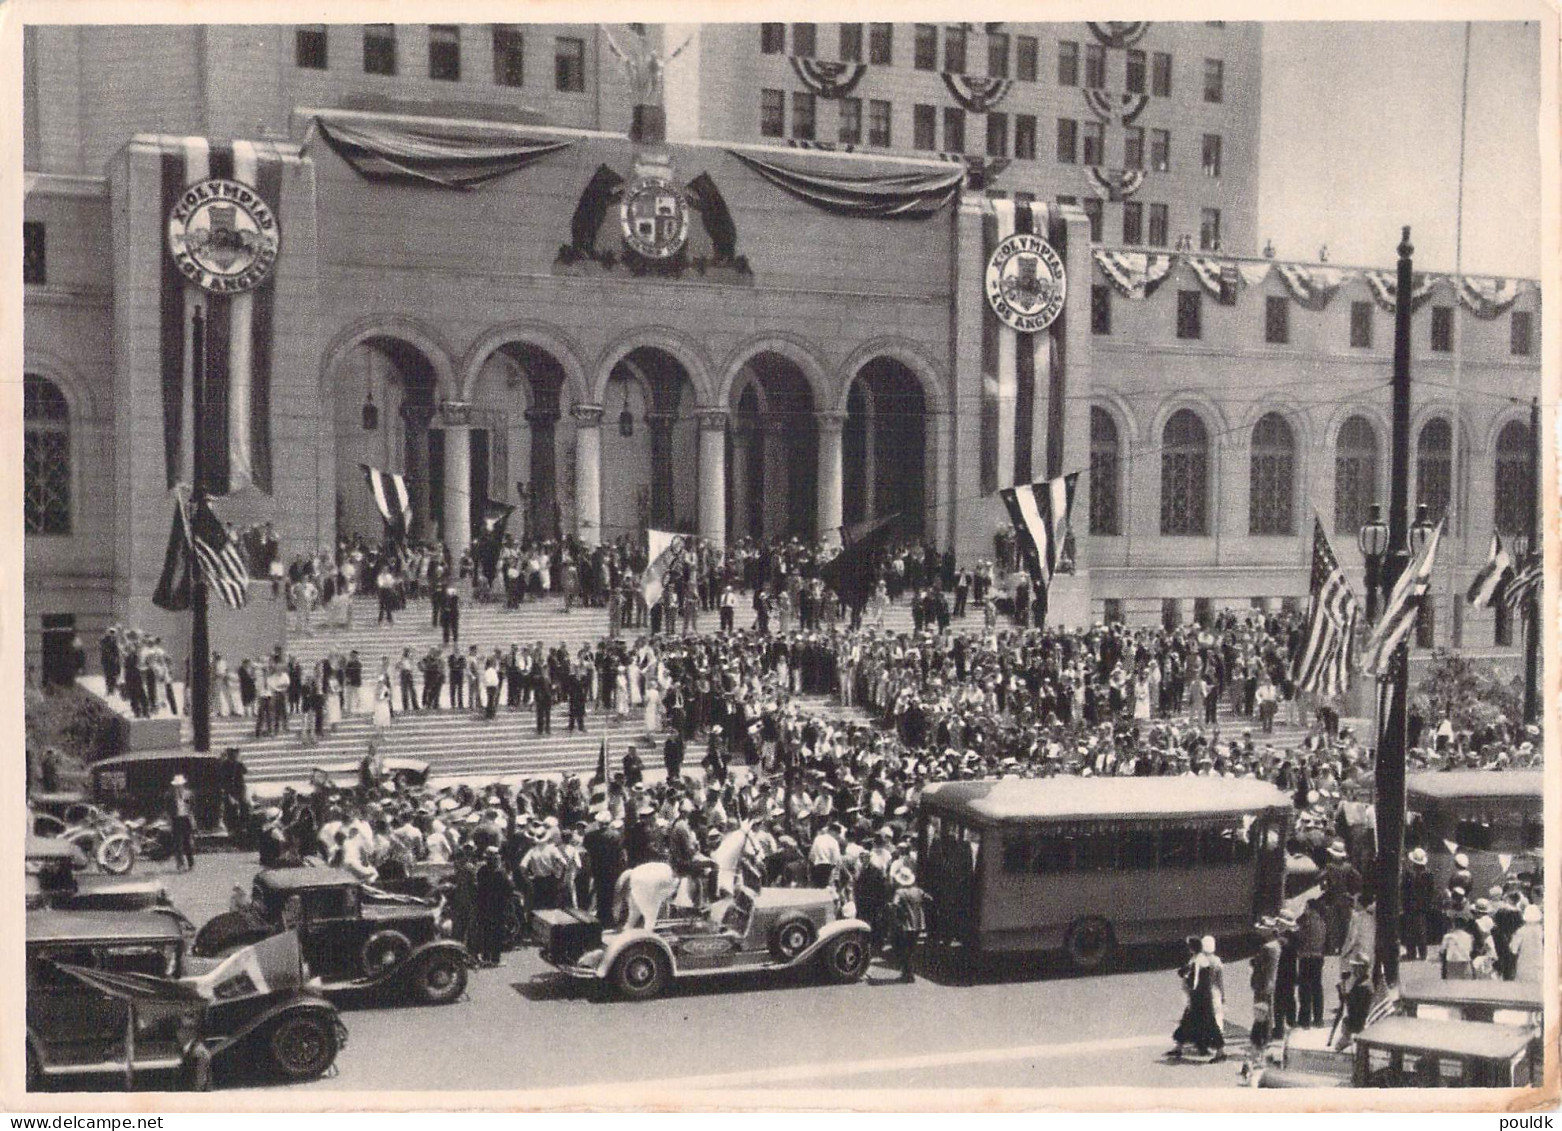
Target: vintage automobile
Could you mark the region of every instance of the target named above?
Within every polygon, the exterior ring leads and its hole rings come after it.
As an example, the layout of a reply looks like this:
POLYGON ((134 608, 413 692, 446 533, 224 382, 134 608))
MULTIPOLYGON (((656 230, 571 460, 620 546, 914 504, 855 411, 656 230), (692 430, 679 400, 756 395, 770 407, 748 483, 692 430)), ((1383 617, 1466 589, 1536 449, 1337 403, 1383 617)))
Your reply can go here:
POLYGON ((29 1090, 50 1079, 116 1075, 128 1086, 143 1072, 176 1073, 184 1086, 199 1089, 209 1086, 211 1069, 226 1062, 264 1069, 285 1080, 315 1079, 330 1069, 347 1035, 332 1004, 305 987, 295 945, 291 969, 273 970, 273 984, 240 977, 210 986, 188 967, 183 934, 172 918, 138 911, 30 910, 26 917, 27 984, 26 1077, 29 1090))
POLYGON ((132 752, 93 763, 90 773, 92 799, 97 805, 114 810, 123 818, 155 818, 165 813, 171 780, 177 773, 185 776, 194 797, 193 813, 197 831, 210 832, 220 825, 223 795, 232 771, 219 754, 176 750, 132 752))
POLYGON ((740 886, 734 896, 716 901, 705 914, 675 908, 653 926, 604 932, 592 917, 569 911, 540 911, 533 914, 534 931, 541 943, 541 957, 571 978, 609 983, 624 999, 647 1000, 663 992, 674 979, 741 971, 779 970, 817 964, 822 975, 831 982, 850 983, 864 976, 871 956, 869 924, 839 915, 837 893, 829 889, 765 887, 755 891, 740 886))
POLYGON ((178 926, 187 943, 192 941, 197 933, 194 924, 173 905, 163 881, 155 878, 131 878, 90 874, 74 875, 57 871, 46 871, 25 876, 24 892, 27 910, 49 908, 60 911, 143 911, 163 916, 178 926))
POLYGON ((305 867, 262 871, 253 880, 251 909, 223 914, 205 924, 197 935, 193 953, 210 957, 296 925, 305 961, 325 994, 393 987, 420 1004, 446 1004, 458 1000, 464 992, 472 959, 462 944, 441 934, 441 909, 436 901, 374 889, 342 869, 305 867))

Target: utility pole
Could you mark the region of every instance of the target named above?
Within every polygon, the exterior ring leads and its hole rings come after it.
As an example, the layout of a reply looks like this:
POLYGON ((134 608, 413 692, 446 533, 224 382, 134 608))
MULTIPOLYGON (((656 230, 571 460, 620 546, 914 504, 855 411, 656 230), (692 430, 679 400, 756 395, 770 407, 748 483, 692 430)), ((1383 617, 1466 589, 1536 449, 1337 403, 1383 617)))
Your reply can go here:
POLYGON ((192 627, 189 663, 190 683, 186 690, 186 701, 192 723, 194 750, 204 753, 210 751, 210 695, 209 588, 204 568, 194 546, 194 519, 206 504, 208 483, 205 446, 207 429, 206 402, 207 342, 204 298, 195 308, 192 337, 192 422, 193 484, 190 521, 186 525, 192 585, 192 627))
MULTIPOLYGON (((1401 883, 1406 797, 1406 761, 1409 637, 1396 647, 1390 659, 1391 696, 1378 741, 1375 773, 1377 842, 1376 967, 1387 986, 1398 986, 1399 974, 1401 883)), ((1382 589, 1388 595, 1409 563, 1409 474, 1411 407, 1411 298, 1413 286, 1413 250, 1409 226, 1404 226, 1399 247, 1392 385, 1392 452, 1388 552, 1382 572, 1382 589)))
MULTIPOLYGON (((1524 721, 1531 724, 1538 722, 1540 709, 1539 668, 1540 660, 1540 623, 1542 607, 1540 586, 1535 586, 1525 602, 1526 627, 1525 636, 1525 683, 1523 707, 1524 721)), ((1542 453, 1540 437, 1541 416, 1539 398, 1532 398, 1530 419, 1531 461, 1529 523, 1529 554, 1538 556, 1544 553, 1540 538, 1541 524, 1541 465, 1542 453)))

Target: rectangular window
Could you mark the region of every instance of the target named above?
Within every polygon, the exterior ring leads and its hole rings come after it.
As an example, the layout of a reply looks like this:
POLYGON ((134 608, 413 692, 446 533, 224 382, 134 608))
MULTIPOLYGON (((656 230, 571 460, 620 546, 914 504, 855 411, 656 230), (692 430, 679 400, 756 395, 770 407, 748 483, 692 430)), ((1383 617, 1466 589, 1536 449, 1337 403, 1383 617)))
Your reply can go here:
POLYGON ((1010 40, 1008 34, 994 33, 988 35, 988 77, 1008 78, 1010 70, 1010 40))
POLYGON ((1105 124, 1096 120, 1084 124, 1082 131, 1082 162, 1087 165, 1100 165, 1105 163, 1104 145, 1105 137, 1105 124))
POLYGON ((23 280, 25 284, 42 286, 47 284, 46 226, 42 221, 24 221, 23 226, 24 245, 23 250, 23 280))
POLYGON ((1144 166, 1144 154, 1146 131, 1141 127, 1128 127, 1125 132, 1124 155, 1124 165, 1127 170, 1142 170, 1144 166))
POLYGON ((986 137, 986 155, 992 157, 1008 157, 1008 115, 1000 112, 989 112, 986 116, 987 120, 986 137))
POLYGON ((1038 42, 1036 37, 1021 35, 1016 40, 1016 75, 1020 81, 1036 81, 1038 76, 1038 42))
POLYGON ((1265 306, 1265 341, 1269 344, 1289 344, 1289 300, 1282 296, 1267 296, 1265 306))
POLYGON ((817 52, 817 25, 813 23, 797 23, 792 26, 792 33, 793 55, 802 58, 813 58, 817 52))
POLYGON ((515 25, 493 25, 494 80, 497 86, 520 87, 524 84, 524 36, 522 28, 515 25))
POLYGON ((328 66, 328 37, 326 25, 307 25, 295 29, 295 61, 298 68, 325 70, 328 66))
POLYGON ((1155 52, 1152 57, 1151 94, 1158 97, 1167 97, 1171 96, 1172 80, 1172 57, 1169 53, 1161 52, 1155 52))
POLYGON ((1158 862, 1160 867, 1187 869, 1194 867, 1196 861, 1198 833, 1195 828, 1184 826, 1167 826, 1160 829, 1158 862))
POLYGON ((1014 157, 1022 159, 1034 159, 1036 155, 1036 118, 1032 115, 1021 114, 1016 116, 1014 132, 1014 157))
POLYGON ((1111 286, 1098 284, 1091 287, 1091 329, 1093 335, 1111 335, 1111 286))
POLYGON ((760 131, 763 137, 783 137, 785 132, 785 112, 784 91, 771 89, 761 89, 761 118, 760 131))
POLYGON ((876 65, 891 65, 893 61, 893 25, 889 23, 875 23, 870 26, 869 62, 876 65))
POLYGON ((1089 221, 1091 242, 1102 242, 1104 211, 1103 203, 1100 198, 1090 197, 1083 202, 1083 209, 1089 221))
POLYGON ((1436 352, 1452 352, 1453 310, 1451 306, 1434 306, 1432 310, 1431 329, 1431 349, 1436 352))
POLYGON ((1105 598, 1103 602, 1103 620, 1107 625, 1124 623, 1124 613, 1123 598, 1105 598))
POLYGON ((914 29, 914 69, 932 71, 937 69, 937 45, 938 33, 935 25, 917 24, 914 29))
POLYGON ((1060 118, 1057 122, 1057 133, 1056 154, 1058 162, 1071 164, 1077 161, 1077 148, 1078 122, 1072 119, 1060 118))
POLYGON ((1177 598, 1161 598, 1161 619, 1162 627, 1171 632, 1182 625, 1182 613, 1181 600, 1177 598))
POLYGON ((859 23, 852 23, 839 25, 839 49, 838 56, 841 61, 850 62, 861 62, 863 50, 863 25, 859 23))
POLYGON ((563 92, 585 92, 585 44, 583 39, 572 37, 557 37, 555 45, 555 74, 556 90, 563 92))
POLYGON ((962 27, 953 27, 945 30, 944 72, 954 74, 965 74, 967 65, 967 33, 962 27))
POLYGON ((918 104, 913 107, 913 147, 918 150, 932 151, 937 149, 936 132, 936 108, 930 105, 918 104))
POLYGON ((1208 177, 1217 178, 1221 177, 1222 153, 1222 137, 1217 134, 1204 134, 1202 141, 1202 166, 1204 174, 1208 177))
POLYGON ((1170 146, 1170 138, 1169 131, 1164 129, 1151 129, 1151 153, 1150 157, 1151 169, 1158 172, 1168 172, 1170 168, 1169 152, 1170 146))
POLYGON ((1182 340, 1197 340, 1201 338, 1201 293, 1197 290, 1180 290, 1178 294, 1176 336, 1182 340))
POLYGON ((838 139, 842 144, 853 145, 860 144, 862 137, 862 100, 857 98, 842 98, 840 102, 838 139))
POLYGON ((763 54, 785 54, 785 25, 781 23, 762 23, 760 27, 761 37, 761 49, 763 54))
POLYGON ((965 153, 965 112, 961 109, 947 106, 943 111, 944 151, 951 153, 965 153))
POLYGON ((1079 81, 1079 44, 1071 41, 1059 41, 1058 48, 1057 82, 1061 86, 1077 86, 1079 81))
POLYGON ((1085 87, 1092 89, 1103 89, 1106 84, 1106 58, 1104 44, 1086 44, 1085 53, 1085 87))
POLYGON ((1123 203, 1122 228, 1122 240, 1124 244, 1134 245, 1141 244, 1143 237, 1143 206, 1140 202, 1128 201, 1123 203))
POLYGON ((429 74, 431 79, 443 81, 459 81, 461 67, 459 29, 456 25, 429 25, 429 74))
POLYGON ((1212 599, 1205 597, 1201 597, 1194 600, 1194 622, 1203 627, 1207 627, 1211 622, 1213 614, 1213 608, 1212 599))
POLYGON ((1524 311, 1515 311, 1511 313, 1510 330, 1510 354, 1514 356, 1532 356, 1532 313, 1524 311))
POLYGON ((1206 59, 1204 67, 1204 101, 1208 103, 1221 103, 1223 99, 1223 61, 1215 59, 1206 59))
POLYGON ((1221 250, 1221 215, 1219 209, 1211 208, 1205 208, 1201 210, 1200 235, 1200 249, 1217 251, 1221 250))
POLYGON ((810 92, 792 92, 792 137, 803 140, 814 140, 816 136, 816 96, 810 92))
POLYGON ((1145 93, 1147 65, 1147 57, 1144 51, 1136 49, 1129 49, 1126 53, 1126 87, 1129 93, 1145 93))
POLYGON ((394 24, 367 24, 363 30, 363 67, 366 74, 396 75, 396 36, 394 24))
POLYGON ((1369 301, 1356 301, 1351 303, 1350 312, 1350 347, 1355 348, 1371 348, 1373 344, 1373 304, 1369 301))
POLYGON ((869 145, 887 148, 892 146, 892 107, 890 101, 873 99, 869 104, 869 145))
POLYGON ((1167 246, 1169 242, 1169 206, 1164 203, 1151 203, 1149 207, 1149 229, 1148 242, 1150 246, 1161 247, 1167 246))

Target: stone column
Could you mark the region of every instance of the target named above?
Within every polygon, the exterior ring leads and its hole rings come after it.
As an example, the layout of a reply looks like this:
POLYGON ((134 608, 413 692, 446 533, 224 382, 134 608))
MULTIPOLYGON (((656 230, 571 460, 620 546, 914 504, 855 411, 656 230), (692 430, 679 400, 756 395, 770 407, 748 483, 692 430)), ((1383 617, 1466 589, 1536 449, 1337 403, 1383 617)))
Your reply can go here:
POLYGON ((748 536, 749 466, 752 433, 748 425, 738 420, 732 430, 732 456, 730 469, 732 512, 731 535, 736 539, 748 536))
POLYGON ((553 518, 557 501, 556 446, 556 426, 561 414, 556 410, 534 410, 526 410, 525 417, 530 427, 529 470, 531 480, 527 505, 530 509, 527 530, 553 535, 553 518))
POLYGON ((444 429, 444 542, 449 547, 453 560, 457 560, 471 545, 471 429, 469 424, 447 423, 444 429))
POLYGON ((698 459, 699 517, 698 533, 719 549, 726 545, 726 442, 727 411, 719 409, 702 410, 699 414, 699 455, 698 459))
POLYGON ((571 414, 576 422, 575 503, 577 518, 577 536, 584 545, 595 546, 601 542, 601 424, 604 412, 602 405, 580 404, 571 408, 571 414))
POLYGON ((846 414, 839 412, 828 412, 816 414, 819 444, 817 529, 820 540, 833 545, 839 545, 841 541, 841 526, 843 519, 843 431, 846 414))
POLYGON ((675 482, 673 460, 672 432, 678 418, 676 413, 657 411, 645 414, 651 437, 651 528, 673 530, 676 522, 675 482))

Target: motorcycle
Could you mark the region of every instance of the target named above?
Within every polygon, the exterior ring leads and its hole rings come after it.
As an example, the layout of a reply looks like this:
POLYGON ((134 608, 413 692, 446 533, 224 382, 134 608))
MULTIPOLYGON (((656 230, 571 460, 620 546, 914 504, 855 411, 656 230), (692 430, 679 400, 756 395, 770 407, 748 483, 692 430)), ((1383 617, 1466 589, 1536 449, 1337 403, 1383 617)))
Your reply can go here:
POLYGON ((174 835, 171 821, 164 816, 149 821, 144 818, 134 818, 123 823, 133 843, 134 855, 155 862, 167 860, 174 855, 174 835))
POLYGON ((75 845, 96 862, 101 871, 113 875, 125 875, 133 868, 137 853, 137 847, 126 824, 115 815, 93 806, 87 806, 75 824, 64 827, 57 835, 75 845))

